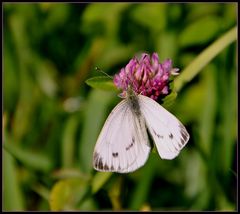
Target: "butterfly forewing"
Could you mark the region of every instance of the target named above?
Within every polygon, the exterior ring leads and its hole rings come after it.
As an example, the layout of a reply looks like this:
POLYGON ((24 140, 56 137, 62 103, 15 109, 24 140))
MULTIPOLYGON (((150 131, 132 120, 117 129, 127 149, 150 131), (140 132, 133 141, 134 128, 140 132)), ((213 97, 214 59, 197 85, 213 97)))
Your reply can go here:
POLYGON ((103 127, 99 136, 94 150, 93 161, 93 166, 96 170, 103 171, 108 171, 124 173, 133 171, 142 166, 146 161, 149 155, 150 150, 150 146, 148 140, 144 118, 140 115, 136 116, 132 110, 129 104, 126 99, 118 104, 112 111, 108 117, 103 127))
POLYGON ((181 149, 185 146, 189 139, 189 135, 187 131, 180 121, 173 115, 152 99, 148 97, 142 95, 138 95, 139 99, 140 106, 141 112, 145 120, 148 129, 152 137, 157 148, 159 154, 162 159, 172 159, 176 157, 179 153, 181 149))

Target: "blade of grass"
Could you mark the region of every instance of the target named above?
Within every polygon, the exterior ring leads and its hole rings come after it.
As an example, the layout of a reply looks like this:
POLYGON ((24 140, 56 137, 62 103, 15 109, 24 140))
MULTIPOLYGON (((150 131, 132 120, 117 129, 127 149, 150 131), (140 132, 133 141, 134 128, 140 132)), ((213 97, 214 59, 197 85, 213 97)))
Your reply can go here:
POLYGON ((5 142, 3 145, 4 149, 8 152, 14 157, 18 160, 24 165, 35 170, 38 170, 43 172, 47 172, 51 170, 53 166, 51 161, 48 157, 43 154, 38 153, 34 153, 30 150, 25 149, 16 144, 10 143, 5 142))
POLYGON ((92 193, 95 194, 108 180, 111 177, 112 173, 113 172, 97 172, 93 178, 92 183, 92 193))
POLYGON ((34 191, 44 199, 47 201, 49 200, 49 196, 50 192, 45 186, 39 183, 35 184, 33 187, 32 185, 32 190, 34 191))
MULTIPOLYGON (((218 127, 219 129, 217 137, 221 140, 221 144, 218 147, 219 158, 216 162, 215 168, 218 168, 219 171, 225 175, 225 182, 228 183, 230 178, 230 171, 233 166, 233 162, 236 154, 237 130, 237 86, 236 53, 233 52, 236 48, 235 44, 222 54, 221 55, 221 59, 218 61, 223 62, 220 68, 217 72, 222 74, 217 76, 219 83, 218 101, 219 103, 219 123, 218 127), (222 154, 224 154, 224 158, 222 158, 222 154)), ((214 148, 211 150, 215 151, 214 148)))
POLYGON ((13 157, 5 151, 3 151, 3 210, 6 211, 23 211, 24 209, 24 199, 19 183, 16 168, 15 161, 13 157))
POLYGON ((75 144, 74 146, 75 140, 75 135, 77 130, 78 122, 78 117, 77 119, 76 115, 72 115, 68 120, 65 127, 62 140, 62 166, 67 168, 72 166, 74 162, 74 158, 75 144))
POLYGON ((203 105, 202 108, 201 112, 199 112, 199 138, 200 136, 199 146, 205 154, 209 159, 211 156, 211 152, 212 142, 214 142, 214 139, 215 121, 217 109, 217 102, 216 98, 217 94, 216 89, 216 75, 217 71, 215 66, 211 64, 209 64, 206 68, 206 72, 202 72, 203 80, 204 84, 205 82, 204 98, 203 103, 207 103, 207 105, 203 105))
POLYGON ((225 157, 224 158, 222 164, 222 168, 224 172, 229 174, 230 172, 232 162, 234 159, 234 154, 235 144, 237 141, 237 128, 238 124, 237 119, 237 90, 236 83, 237 85, 236 78, 236 73, 232 73, 230 78, 229 85, 229 91, 231 91, 232 92, 225 96, 226 102, 224 105, 225 109, 222 111, 224 111, 223 118, 223 122, 222 126, 223 126, 222 136, 224 144, 222 151, 225 157))

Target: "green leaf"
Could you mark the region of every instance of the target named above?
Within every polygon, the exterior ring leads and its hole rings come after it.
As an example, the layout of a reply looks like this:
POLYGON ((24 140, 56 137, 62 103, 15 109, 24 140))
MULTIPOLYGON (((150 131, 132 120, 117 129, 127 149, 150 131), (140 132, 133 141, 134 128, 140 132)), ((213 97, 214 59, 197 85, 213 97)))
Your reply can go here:
POLYGON ((53 187, 50 194, 50 198, 49 202, 51 211, 59 211, 76 210, 77 205, 78 205, 85 195, 87 191, 87 182, 78 178, 73 178, 69 179, 66 179, 58 181, 53 187))
MULTIPOLYGON (((171 31, 164 31, 158 36, 157 36, 156 40, 157 46, 156 44, 156 49, 159 54, 159 59, 166 59, 170 57, 173 59, 176 57, 177 51, 176 46, 178 45, 177 42, 177 37, 175 33, 171 31)), ((174 59, 173 61, 175 61, 174 59)))
POLYGON ((32 169, 41 171, 46 172, 51 170, 53 166, 51 161, 48 157, 43 154, 42 154, 35 152, 32 151, 28 149, 22 148, 17 144, 15 143, 9 143, 5 142, 3 145, 4 149, 10 153, 11 154, 18 160, 23 164, 28 167, 32 168, 32 169))
POLYGON ((202 110, 202 104, 204 99, 204 95, 205 91, 202 89, 205 87, 205 83, 203 81, 199 81, 199 83, 194 84, 191 88, 191 90, 187 90, 183 93, 180 93, 176 103, 174 114, 176 117, 180 119, 183 123, 183 124, 187 123, 186 124, 191 121, 195 121, 199 119, 198 113, 197 115, 196 112, 201 112, 202 110))
POLYGON ((172 80, 169 85, 169 90, 170 88, 171 93, 162 99, 163 103, 162 106, 166 108, 171 106, 176 98, 177 96, 177 92, 175 91, 174 84, 174 77, 171 77, 171 81, 172 80))
POLYGON ((174 91, 173 90, 170 94, 163 99, 163 103, 162 106, 166 108, 172 105, 177 96, 177 93, 174 91))
POLYGON ((134 9, 132 13, 132 17, 139 23, 142 25, 158 32, 163 29, 165 28, 166 22, 166 4, 162 3, 161 4, 157 3, 148 4, 144 3, 146 4, 138 4, 134 9), (157 19, 157 24, 156 22, 157 19))
POLYGON ((97 192, 108 180, 111 177, 112 173, 113 172, 97 172, 93 178, 92 185, 92 192, 93 194, 97 192))
POLYGON ((61 179, 72 178, 76 178, 85 179, 85 180, 89 179, 89 176, 88 176, 80 171, 78 168, 61 168, 63 169, 56 170, 52 173, 52 177, 55 179, 61 179))
POLYGON ((94 200, 94 198, 87 198, 83 200, 77 208, 77 210, 81 210, 86 211, 86 210, 88 211, 92 211, 97 210, 96 204, 94 200))
POLYGON ((180 33, 179 40, 180 46, 184 47, 192 45, 204 44, 214 38, 218 32, 221 25, 220 26, 220 21, 217 17, 213 16, 209 16, 198 20, 190 25, 185 29, 184 28, 181 34, 180 33))
POLYGON ((89 34, 93 35, 99 32, 103 34, 108 35, 112 38, 111 39, 115 37, 115 36, 118 32, 119 18, 122 14, 121 13, 130 5, 127 3, 104 3, 98 4, 94 3, 96 4, 89 4, 84 11, 82 15, 82 18, 81 31, 87 34, 89 34), (103 12, 106 11, 108 12, 103 12))
POLYGON ((106 90, 110 91, 115 90, 113 91, 118 91, 112 80, 109 79, 109 77, 105 77, 99 76, 98 77, 94 77, 89 79, 85 81, 86 83, 87 84, 92 87, 98 89, 106 90))

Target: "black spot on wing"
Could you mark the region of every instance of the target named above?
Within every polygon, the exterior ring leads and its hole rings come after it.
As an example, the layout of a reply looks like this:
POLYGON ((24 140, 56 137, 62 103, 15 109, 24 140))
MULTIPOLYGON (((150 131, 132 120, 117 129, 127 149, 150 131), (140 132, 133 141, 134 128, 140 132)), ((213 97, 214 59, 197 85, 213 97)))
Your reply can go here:
POLYGON ((180 123, 179 122, 179 127, 181 130, 185 130, 185 127, 180 123))
POLYGON ((94 161, 96 161, 98 159, 99 155, 97 152, 94 152, 94 161))
POLYGON ((179 124, 180 130, 180 132, 185 141, 187 141, 189 135, 188 134, 185 127, 181 124, 179 124))
POLYGON ((98 168, 98 164, 99 154, 96 152, 94 152, 94 159, 93 157, 94 165, 97 169, 98 168))
POLYGON ((132 140, 130 144, 126 147, 126 151, 128 151, 135 143, 135 139, 136 138, 132 137, 132 140))
POLYGON ((114 153, 112 153, 112 155, 114 158, 118 157, 118 152, 114 153))
MULTIPOLYGON (((179 143, 178 144, 179 148, 181 149, 183 144, 180 144, 183 142, 179 143)), ((177 148, 177 150, 178 150, 178 149, 177 148)))
POLYGON ((185 142, 181 137, 181 144, 183 145, 185 142))
POLYGON ((171 132, 169 135, 170 140, 171 139, 173 139, 173 134, 171 132))
POLYGON ((159 138, 163 138, 163 136, 156 133, 156 132, 153 128, 152 130, 155 136, 157 136, 159 138))
POLYGON ((99 153, 95 152, 94 155, 94 164, 95 168, 102 170, 104 169, 105 170, 109 170, 107 168, 109 167, 105 164, 104 166, 103 164, 102 157, 100 157, 99 153))
POLYGON ((181 140, 182 145, 183 144, 188 140, 189 136, 189 134, 187 132, 185 127, 181 124, 179 124, 181 137, 182 137, 181 140))
POLYGON ((184 141, 187 141, 188 137, 188 135, 185 131, 181 130, 181 136, 183 137, 184 141))
POLYGON ((102 170, 103 168, 103 164, 101 156, 98 161, 98 168, 102 170))
POLYGON ((104 168, 104 170, 109 170, 108 164, 107 166, 105 163, 104 168))

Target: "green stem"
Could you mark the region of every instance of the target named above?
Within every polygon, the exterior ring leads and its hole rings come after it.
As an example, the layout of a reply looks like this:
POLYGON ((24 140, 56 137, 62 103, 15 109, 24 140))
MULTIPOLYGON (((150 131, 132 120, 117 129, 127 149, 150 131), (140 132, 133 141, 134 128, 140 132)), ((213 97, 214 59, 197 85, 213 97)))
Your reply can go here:
POLYGON ((208 64, 211 60, 225 48, 237 39, 237 26, 235 26, 212 44, 208 47, 186 67, 176 79, 174 84, 175 86, 176 91, 179 91, 185 83, 190 81, 201 71, 204 66, 208 64))

